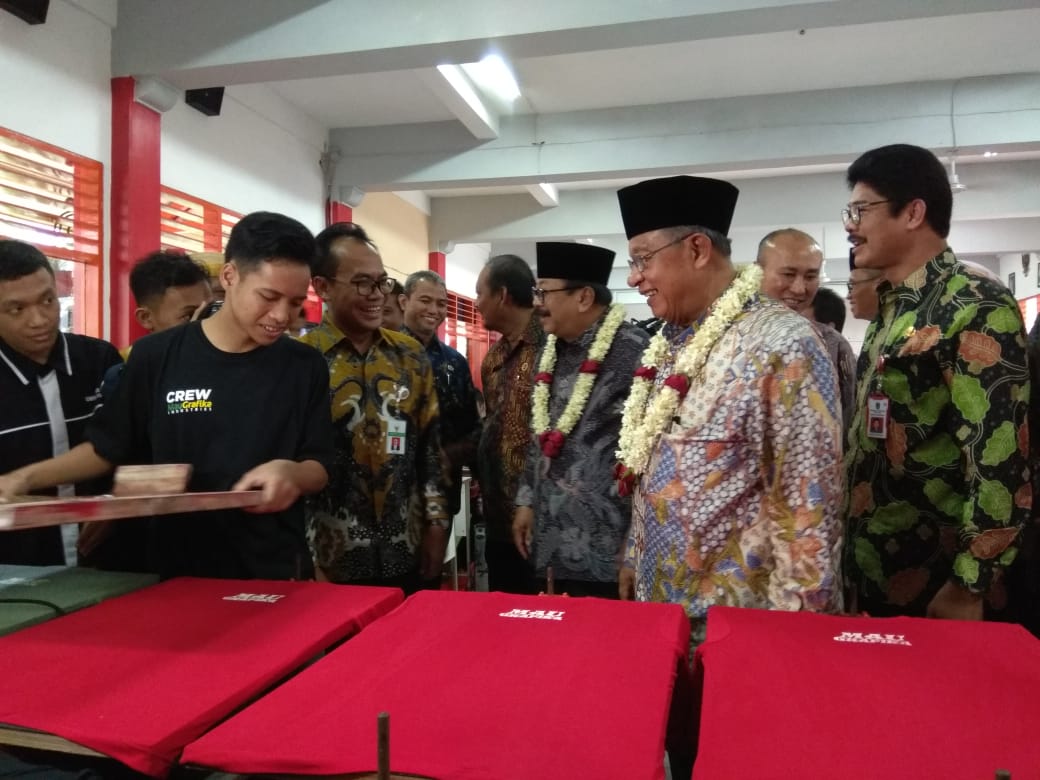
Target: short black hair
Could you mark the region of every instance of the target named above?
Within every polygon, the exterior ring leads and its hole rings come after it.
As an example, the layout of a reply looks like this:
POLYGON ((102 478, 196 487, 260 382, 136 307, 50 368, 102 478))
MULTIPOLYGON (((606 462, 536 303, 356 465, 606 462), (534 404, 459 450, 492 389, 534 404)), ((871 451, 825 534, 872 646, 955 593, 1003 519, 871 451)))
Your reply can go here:
POLYGON ((938 236, 945 239, 949 235, 952 210, 952 192, 945 167, 931 151, 921 147, 905 144, 893 144, 870 150, 859 156, 848 169, 846 179, 850 189, 861 182, 875 190, 882 198, 889 200, 888 207, 890 214, 894 216, 914 199, 921 199, 926 205, 925 220, 938 236))
POLYGON ((596 282, 588 282, 584 284, 593 291, 594 297, 594 303, 598 305, 609 306, 613 300, 612 292, 606 285, 596 282))
POLYGON ((814 297, 812 305, 814 319, 818 322, 832 325, 838 332, 842 332, 846 319, 846 308, 845 303, 841 296, 830 288, 821 286, 814 297))
POLYGON ((47 270, 50 275, 54 278, 54 270, 49 260, 41 251, 31 244, 16 240, 5 239, 0 241, 0 281, 12 281, 32 274, 41 269, 47 270))
POLYGON ((335 277, 338 269, 338 261, 332 254, 332 248, 339 239, 352 239, 365 244, 374 251, 379 251, 363 227, 353 222, 336 222, 322 230, 316 237, 317 251, 317 258, 314 268, 314 275, 329 278, 335 277))
POLYGON ((514 304, 522 308, 533 308, 533 294, 532 290, 535 285, 535 280, 531 268, 523 258, 512 254, 503 254, 491 258, 485 265, 488 270, 487 281, 488 288, 492 292, 505 288, 514 304))
POLYGON ((282 214, 270 212, 253 212, 245 216, 233 227, 225 249, 226 262, 234 262, 244 272, 255 270, 261 263, 273 260, 286 261, 308 266, 313 272, 316 256, 315 237, 301 222, 282 214))
POLYGON ((203 267, 184 254, 160 250, 141 258, 130 272, 129 281, 130 287, 138 306, 148 305, 163 296, 169 288, 193 286, 200 283, 209 284, 208 273, 203 267))

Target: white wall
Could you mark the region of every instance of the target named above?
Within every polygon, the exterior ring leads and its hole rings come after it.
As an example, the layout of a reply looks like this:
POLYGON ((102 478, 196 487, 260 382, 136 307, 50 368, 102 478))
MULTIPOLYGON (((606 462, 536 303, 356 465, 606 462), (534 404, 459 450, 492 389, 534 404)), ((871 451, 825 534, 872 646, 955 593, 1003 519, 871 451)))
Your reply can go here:
POLYGON ((446 255, 446 285, 448 290, 475 300, 475 290, 477 277, 490 255, 491 245, 487 243, 466 243, 456 245, 452 252, 446 255))
MULTIPOLYGON (((30 26, 9 13, 0 13, 0 76, 3 86, 0 102, 0 126, 100 162, 104 165, 104 229, 108 236, 110 221, 111 101, 110 70, 111 27, 97 16, 63 0, 51 0, 46 24, 30 26)), ((104 298, 108 299, 108 243, 102 247, 104 298)), ((106 305, 103 312, 103 332, 106 336, 110 331, 109 312, 106 305)))
MULTIPOLYGON (((1040 294, 1040 253, 1034 252, 1020 252, 1011 254, 1003 254, 998 256, 1000 278, 1006 285, 1010 273, 1015 273, 1015 297, 1020 300, 1031 298, 1040 294), (1022 260, 1022 254, 1029 254, 1029 262, 1028 271, 1023 271, 1022 260)), ((1031 328, 1038 314, 1036 301, 1026 301, 1025 326, 1027 331, 1031 328)))
POLYGON ((0 13, 0 71, 4 85, 0 104, 0 125, 103 163, 108 168, 110 156, 111 112, 110 65, 111 29, 97 18, 62 0, 52 0, 46 24, 30 26, 9 13, 0 13))
POLYGON ((319 161, 326 138, 325 128, 264 86, 248 85, 226 88, 219 116, 208 117, 180 101, 162 117, 161 181, 165 185, 241 213, 263 210, 279 212, 298 219, 315 233, 324 227, 324 192, 319 161))

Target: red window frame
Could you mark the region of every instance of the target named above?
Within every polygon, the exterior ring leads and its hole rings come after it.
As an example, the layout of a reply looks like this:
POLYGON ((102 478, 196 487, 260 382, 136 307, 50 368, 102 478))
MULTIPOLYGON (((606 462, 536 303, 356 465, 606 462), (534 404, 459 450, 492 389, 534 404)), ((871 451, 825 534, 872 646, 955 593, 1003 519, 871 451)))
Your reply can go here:
POLYGON ((103 334, 103 285, 102 281, 103 223, 103 166, 100 162, 0 126, 0 236, 21 240, 36 246, 50 258, 73 262, 72 274, 55 269, 60 295, 73 297, 71 329, 75 332, 100 338, 103 334))

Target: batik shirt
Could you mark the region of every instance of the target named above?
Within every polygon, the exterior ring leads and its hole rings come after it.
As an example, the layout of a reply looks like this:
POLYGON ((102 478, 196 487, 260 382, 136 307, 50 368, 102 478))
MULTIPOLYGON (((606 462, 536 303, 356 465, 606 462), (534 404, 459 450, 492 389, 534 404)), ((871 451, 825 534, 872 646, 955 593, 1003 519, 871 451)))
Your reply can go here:
MULTIPOLYGON (((534 507, 535 521, 531 558, 537 576, 544 576, 546 566, 551 565, 556 578, 600 582, 617 581, 620 558, 629 528, 631 516, 631 499, 619 497, 614 472, 622 408, 650 336, 633 324, 622 323, 601 365, 582 416, 565 441, 561 452, 555 459, 544 456, 535 436, 529 446, 525 470, 519 484, 516 505, 534 507)), ((550 392, 549 422, 558 420, 574 390, 580 368, 602 323, 602 318, 574 342, 557 341, 557 355, 550 392)))
POLYGON ((825 345, 837 372, 843 427, 843 440, 846 436, 852 422, 854 411, 857 358, 848 341, 832 326, 822 323, 814 323, 817 331, 825 345))
MULTIPOLYGON (((632 524, 625 564, 635 569, 636 599, 681 604, 694 621, 702 620, 712 605, 776 609, 828 611, 840 608, 840 585, 837 573, 841 536, 839 522, 842 500, 840 409, 835 371, 827 351, 807 319, 778 303, 756 296, 716 343, 700 375, 695 377, 670 429, 660 436, 634 495, 632 524)), ((693 332, 669 325, 664 332, 672 344, 672 360, 693 332)), ((657 370, 658 388, 671 373, 671 363, 657 370)))
POLYGON ((438 430, 438 407, 432 368, 421 345, 409 336, 381 328, 368 352, 361 355, 327 316, 320 326, 300 338, 323 352, 330 369, 330 392, 334 433, 335 461, 327 488, 307 501, 308 535, 316 563, 333 582, 394 577, 412 572, 418 564, 418 549, 425 529, 432 524, 447 526, 448 522, 438 430))
MULTIPOLYGON (((477 443, 480 433, 480 420, 477 407, 476 392, 466 358, 434 336, 424 348, 433 369, 439 408, 439 426, 441 446, 449 457, 447 494, 449 515, 453 516, 459 511, 461 504, 462 466, 473 462, 477 443)), ((401 332, 414 337, 408 328, 404 327, 401 332)))
POLYGON ((1003 286, 964 267, 948 249, 895 286, 883 281, 879 286, 880 312, 867 330, 859 362, 856 414, 850 436, 848 484, 850 495, 846 564, 848 576, 859 597, 859 608, 874 613, 923 615, 930 600, 945 582, 952 581, 978 593, 987 591, 995 574, 1016 555, 1015 539, 1032 506, 1027 464, 1028 438, 1026 415, 1030 391, 1023 324, 1016 301, 1003 286), (887 437, 882 440, 867 437, 867 399, 872 392, 884 394, 890 407, 887 437))
POLYGON ((481 373, 487 413, 485 418, 478 450, 478 473, 483 501, 488 537, 496 541, 511 541, 511 527, 518 481, 524 467, 530 437, 531 398, 537 355, 545 339, 540 323, 532 310, 531 321, 515 345, 501 339, 490 348, 482 364, 481 373))

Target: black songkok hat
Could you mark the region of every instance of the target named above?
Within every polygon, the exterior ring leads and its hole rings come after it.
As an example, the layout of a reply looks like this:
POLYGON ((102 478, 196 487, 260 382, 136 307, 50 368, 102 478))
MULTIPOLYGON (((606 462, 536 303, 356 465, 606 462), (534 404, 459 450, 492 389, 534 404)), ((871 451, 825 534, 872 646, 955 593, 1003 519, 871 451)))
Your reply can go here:
POLYGON ((572 281, 580 281, 608 285, 615 253, 607 249, 593 245, 570 242, 540 242, 536 244, 537 265, 537 278, 557 278, 572 281))
POLYGON ((714 230, 724 235, 728 235, 739 192, 735 186, 723 180, 689 176, 676 176, 647 180, 622 189, 617 192, 622 218, 628 239, 658 229, 682 226, 698 226, 714 230))

